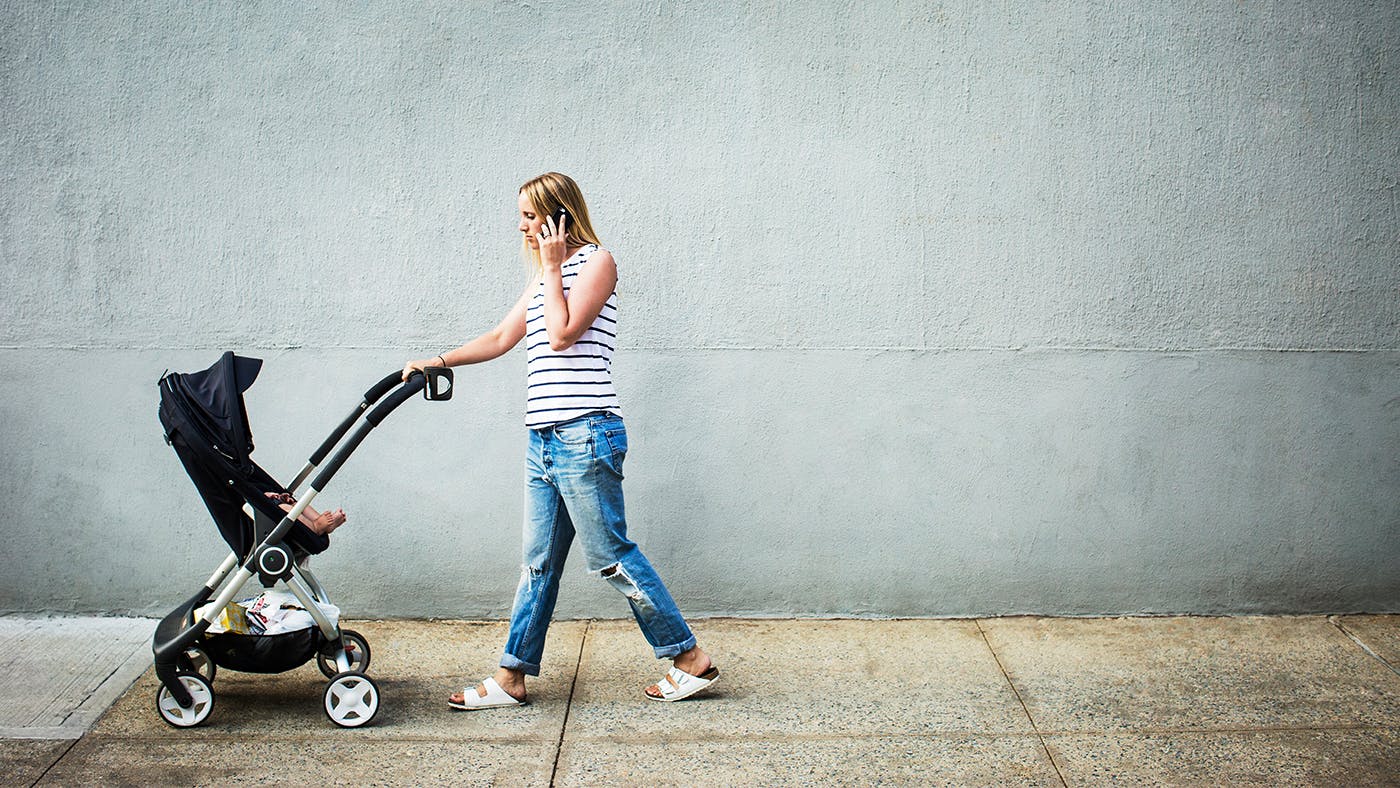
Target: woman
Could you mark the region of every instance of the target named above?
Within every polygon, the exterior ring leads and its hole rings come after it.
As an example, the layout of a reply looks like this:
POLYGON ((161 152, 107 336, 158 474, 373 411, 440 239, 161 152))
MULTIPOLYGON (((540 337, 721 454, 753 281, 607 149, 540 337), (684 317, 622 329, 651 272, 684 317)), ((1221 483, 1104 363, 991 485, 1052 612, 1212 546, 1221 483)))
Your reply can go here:
POLYGON ((526 703, 525 677, 537 675, 567 553, 575 533, 580 537, 589 569, 621 591, 658 659, 671 658, 674 665, 658 683, 644 689, 648 698, 663 701, 681 700, 713 684, 719 673, 696 641, 661 579, 635 543, 627 538, 621 484, 627 437, 609 367, 617 333, 617 267, 611 254, 600 246, 579 187, 571 178, 552 171, 526 182, 518 192, 522 254, 534 264, 534 274, 518 301, 495 328, 453 350, 405 364, 404 378, 417 368, 479 363, 500 357, 525 339, 527 347, 527 454, 526 507, 523 545, 524 567, 515 598, 504 655, 494 676, 449 698, 451 708, 469 710, 515 706, 526 703), (556 220, 559 208, 568 211, 556 220))

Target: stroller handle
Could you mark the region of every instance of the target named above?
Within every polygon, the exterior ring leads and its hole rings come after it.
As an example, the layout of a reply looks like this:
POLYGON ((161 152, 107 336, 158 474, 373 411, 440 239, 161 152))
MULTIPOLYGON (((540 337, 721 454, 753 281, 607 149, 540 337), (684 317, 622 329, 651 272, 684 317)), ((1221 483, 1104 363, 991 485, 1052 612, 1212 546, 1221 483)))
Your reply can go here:
MULTIPOLYGON (((321 464, 365 411, 388 392, 404 382, 401 370, 396 370, 383 378, 365 392, 360 403, 352 413, 344 419, 336 428, 320 445, 310 457, 308 470, 321 464)), ((304 477, 299 477, 292 487, 298 486, 304 477)), ((422 373, 415 371, 414 375, 422 379, 422 373)))
POLYGON ((386 376, 365 392, 363 399, 366 406, 372 405, 376 402, 386 393, 403 382, 402 374, 402 370, 397 370, 386 376))
MULTIPOLYGON (((322 468, 312 483, 311 488, 317 491, 323 490, 334 475, 370 432, 382 422, 386 416, 404 402, 423 391, 427 383, 426 375, 420 371, 414 371, 406 382, 401 381, 401 371, 393 373, 393 381, 402 385, 364 416, 364 421, 357 430, 347 438, 326 466, 322 468)), ((360 406, 355 416, 369 405, 367 401, 360 406)), ((374 388, 378 388, 386 381, 382 381, 374 388)))

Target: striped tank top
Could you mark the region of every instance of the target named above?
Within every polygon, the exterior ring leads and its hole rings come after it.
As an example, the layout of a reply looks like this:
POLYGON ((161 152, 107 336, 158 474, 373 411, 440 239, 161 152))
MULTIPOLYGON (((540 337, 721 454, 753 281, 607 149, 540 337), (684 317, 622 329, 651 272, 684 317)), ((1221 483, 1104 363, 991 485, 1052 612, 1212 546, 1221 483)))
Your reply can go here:
MULTIPOLYGON (((526 426, 532 429, 543 428, 600 410, 621 414, 620 404, 611 379, 611 359, 616 342, 618 313, 616 291, 610 294, 596 319, 571 347, 562 351, 552 351, 545 327, 543 281, 529 303, 526 316, 527 381, 526 426)), ((589 256, 600 248, 589 243, 560 265, 563 291, 566 300, 573 282, 586 263, 589 256)))

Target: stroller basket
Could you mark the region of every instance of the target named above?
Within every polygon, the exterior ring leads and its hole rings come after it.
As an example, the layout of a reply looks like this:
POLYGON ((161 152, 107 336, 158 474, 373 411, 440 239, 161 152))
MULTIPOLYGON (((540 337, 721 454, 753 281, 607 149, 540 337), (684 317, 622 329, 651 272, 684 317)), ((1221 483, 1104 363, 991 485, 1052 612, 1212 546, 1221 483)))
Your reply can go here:
POLYGON ((241 672, 272 674, 284 672, 301 666, 317 655, 327 641, 315 627, 273 635, 247 635, 235 633, 222 633, 205 637, 201 647, 212 661, 220 667, 241 672))
POLYGON ((411 374, 406 382, 397 371, 377 382, 315 452, 290 485, 282 485, 252 460, 253 443, 243 396, 260 372, 262 361, 226 352, 211 368, 194 374, 169 373, 161 377, 159 417, 167 439, 196 487, 231 552, 203 587, 159 622, 153 640, 155 671, 161 683, 156 703, 163 720, 177 727, 195 726, 209 717, 214 699, 212 684, 218 667, 253 673, 281 673, 316 659, 329 681, 324 708, 333 722, 344 727, 358 727, 372 720, 379 706, 379 690, 366 674, 370 656, 369 644, 357 633, 342 629, 321 607, 328 604, 324 589, 305 565, 307 557, 327 550, 330 539, 302 525, 300 516, 365 438, 391 411, 420 392, 433 401, 451 399, 452 375, 449 369, 434 368, 411 374), (315 626, 271 635, 208 631, 247 581, 255 576, 267 589, 283 583, 310 616, 315 626), (267 494, 296 494, 296 502, 286 513, 267 494))

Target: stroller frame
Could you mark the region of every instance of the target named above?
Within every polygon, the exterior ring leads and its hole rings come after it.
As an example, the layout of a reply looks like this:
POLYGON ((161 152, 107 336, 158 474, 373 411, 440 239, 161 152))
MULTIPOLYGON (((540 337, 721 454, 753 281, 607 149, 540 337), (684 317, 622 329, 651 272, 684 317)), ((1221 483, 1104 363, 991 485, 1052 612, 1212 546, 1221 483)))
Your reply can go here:
MULTIPOLYGON (((364 672, 369 662, 368 643, 356 632, 341 629, 319 606, 329 601, 324 588, 302 559, 328 545, 326 537, 315 537, 297 520, 374 428, 402 403, 421 392, 429 400, 448 400, 452 393, 452 371, 446 367, 415 371, 405 381, 400 370, 389 374, 365 392, 360 401, 309 458, 287 489, 297 500, 285 514, 264 497, 256 482, 277 484, 245 455, 252 450, 241 397, 262 362, 225 353, 218 363, 234 378, 235 363, 248 363, 235 396, 247 447, 244 454, 222 448, 193 422, 199 417, 170 374, 161 377, 162 417, 168 443, 180 442, 177 452, 190 472, 193 456, 206 468, 215 465, 221 479, 226 475, 232 492, 243 499, 242 513, 250 517, 253 537, 244 556, 235 547, 200 589, 160 621, 153 638, 154 668, 161 685, 157 692, 157 709, 165 721, 176 727, 190 727, 206 720, 213 706, 214 659, 201 648, 206 633, 247 582, 256 576, 267 589, 284 584, 312 617, 319 637, 314 644, 321 669, 331 681, 326 691, 325 713, 340 727, 357 727, 368 722, 378 710, 379 690, 364 672), (362 652, 354 655, 345 642, 351 641, 362 652), (195 618, 194 610, 208 604, 202 616, 195 618), (306 544, 320 538, 319 548, 306 544)), ((280 673, 305 663, 312 655, 306 654, 289 667, 233 669, 280 673)), ((279 638, 284 635, 242 637, 279 638)))

